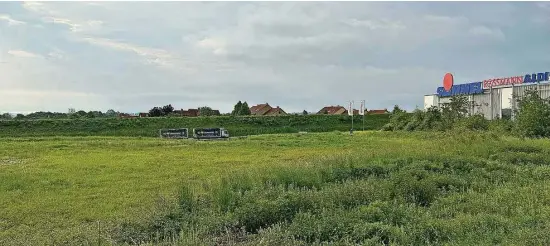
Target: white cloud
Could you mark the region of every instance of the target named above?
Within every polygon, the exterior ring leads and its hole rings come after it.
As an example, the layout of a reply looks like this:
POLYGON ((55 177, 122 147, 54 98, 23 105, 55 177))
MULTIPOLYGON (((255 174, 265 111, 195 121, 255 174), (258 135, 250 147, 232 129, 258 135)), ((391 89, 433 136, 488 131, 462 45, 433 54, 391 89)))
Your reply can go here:
POLYGON ((207 38, 200 40, 197 45, 202 48, 208 49, 212 51, 213 54, 218 55, 223 55, 227 53, 226 46, 226 42, 222 40, 213 38, 207 38))
POLYGON ((494 38, 499 40, 503 40, 505 39, 505 35, 504 34, 500 29, 496 28, 492 29, 485 26, 476 26, 469 29, 469 34, 476 36, 481 36, 494 38))
POLYGON ((66 57, 66 53, 63 51, 57 48, 54 48, 53 50, 48 53, 48 57, 51 58, 59 60, 65 59, 66 57))
POLYGON ((101 28, 104 22, 103 21, 95 20, 90 20, 85 22, 79 23, 69 19, 53 17, 45 17, 44 16, 43 21, 47 23, 61 24, 69 26, 71 31, 74 32, 81 32, 88 31, 97 30, 101 28))
POLYGON ((372 30, 387 29, 403 29, 407 27, 404 24, 399 21, 377 20, 379 21, 369 20, 364 20, 351 19, 343 21, 343 22, 348 25, 356 27, 360 27, 367 28, 372 30))
POLYGON ((12 18, 8 15, 0 15, 0 20, 3 20, 8 22, 8 25, 13 26, 18 25, 22 25, 27 23, 22 21, 16 20, 12 18))
POLYGON ((167 67, 171 67, 174 65, 172 61, 173 57, 168 51, 161 49, 156 49, 150 48, 128 43, 112 40, 104 38, 99 38, 88 37, 82 39, 91 44, 108 48, 121 51, 130 52, 138 55, 144 57, 147 64, 155 64, 161 66, 167 67))
POLYGON ((458 17, 447 16, 435 15, 425 15, 423 19, 427 21, 434 22, 448 24, 457 24, 469 22, 467 18, 462 16, 458 17))
POLYGON ((29 58, 41 58, 41 56, 33 53, 31 52, 26 51, 22 50, 9 50, 7 53, 11 55, 16 57, 29 58))
POLYGON ((55 14, 55 11, 53 11, 46 7, 43 3, 39 2, 23 2, 22 6, 26 9, 33 12, 43 14, 51 14, 49 15, 55 14))

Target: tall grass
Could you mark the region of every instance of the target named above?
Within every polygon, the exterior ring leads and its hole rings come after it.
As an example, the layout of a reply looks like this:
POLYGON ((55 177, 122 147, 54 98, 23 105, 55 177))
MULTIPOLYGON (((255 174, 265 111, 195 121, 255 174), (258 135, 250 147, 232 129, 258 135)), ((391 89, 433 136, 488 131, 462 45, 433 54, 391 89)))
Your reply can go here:
MULTIPOLYGON (((470 145, 457 145, 454 138, 434 140, 434 144, 454 146, 455 150, 439 153, 425 149, 431 156, 413 150, 414 145, 408 145, 408 151, 399 156, 376 156, 359 152, 347 157, 336 157, 310 162, 306 165, 245 172, 222 175, 218 181, 212 182, 192 203, 202 203, 188 214, 182 229, 180 245, 187 245, 191 234, 194 243, 205 245, 224 244, 251 245, 381 245, 442 245, 545 244, 550 243, 550 236, 540 231, 550 227, 550 183, 546 178, 550 173, 550 151, 536 146, 541 143, 548 147, 548 141, 522 141, 490 136, 481 136, 477 133, 466 132, 463 141, 470 145)), ((421 133, 414 137, 430 137, 430 133, 421 133)), ((397 137, 388 133, 387 138, 397 137)))

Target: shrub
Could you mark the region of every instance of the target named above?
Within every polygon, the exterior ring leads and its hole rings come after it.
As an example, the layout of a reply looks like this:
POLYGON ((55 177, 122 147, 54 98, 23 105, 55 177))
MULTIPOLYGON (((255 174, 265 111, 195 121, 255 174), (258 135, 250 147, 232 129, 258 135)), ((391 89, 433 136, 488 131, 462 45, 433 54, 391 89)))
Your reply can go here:
POLYGON ((467 130, 481 131, 485 131, 489 129, 489 120, 487 120, 484 116, 479 114, 476 114, 469 117, 461 118, 463 119, 458 120, 456 124, 458 129, 467 130))
POLYGON ((527 91, 525 97, 517 99, 519 106, 516 115, 516 131, 520 136, 527 137, 550 137, 550 104, 547 98, 543 100, 536 89, 527 91))

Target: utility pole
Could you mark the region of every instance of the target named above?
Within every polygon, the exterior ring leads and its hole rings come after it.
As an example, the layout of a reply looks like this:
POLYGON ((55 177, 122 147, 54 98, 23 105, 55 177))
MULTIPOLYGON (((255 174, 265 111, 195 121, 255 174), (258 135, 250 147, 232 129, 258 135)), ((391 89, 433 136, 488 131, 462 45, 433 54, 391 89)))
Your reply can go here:
POLYGON ((348 114, 351 115, 352 119, 352 126, 350 130, 350 135, 354 134, 353 133, 353 118, 354 114, 353 109, 353 103, 354 105, 353 99, 351 102, 350 100, 348 114))
POLYGON ((365 100, 362 100, 362 105, 360 111, 361 109, 360 113, 363 117, 363 120, 362 128, 363 132, 365 129, 364 125, 365 121, 365 100))

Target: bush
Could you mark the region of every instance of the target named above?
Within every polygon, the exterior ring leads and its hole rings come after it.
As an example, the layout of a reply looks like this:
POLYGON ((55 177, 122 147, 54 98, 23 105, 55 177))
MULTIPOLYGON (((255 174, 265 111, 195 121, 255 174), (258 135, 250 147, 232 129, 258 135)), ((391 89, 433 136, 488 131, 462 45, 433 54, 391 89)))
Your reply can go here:
POLYGON ((526 92, 526 95, 522 98, 518 99, 519 106, 516 115, 517 124, 515 130, 521 137, 550 137, 550 104, 548 99, 542 99, 537 90, 531 90, 526 92))
POLYGON ((489 129, 489 120, 486 119, 483 115, 477 114, 472 116, 463 118, 457 121, 456 126, 457 124, 457 128, 464 130, 483 131, 485 131, 489 129))

